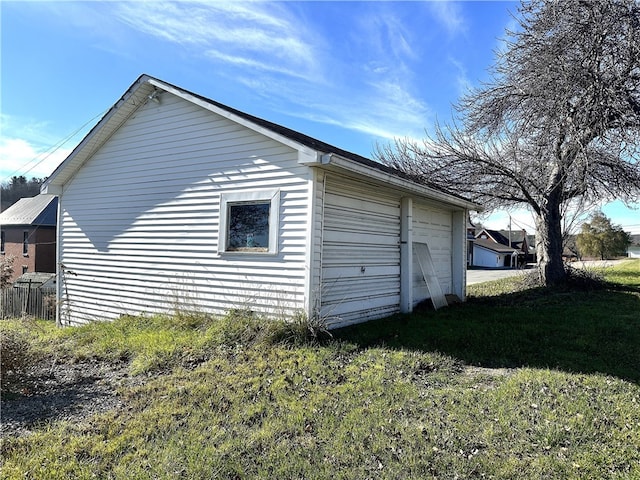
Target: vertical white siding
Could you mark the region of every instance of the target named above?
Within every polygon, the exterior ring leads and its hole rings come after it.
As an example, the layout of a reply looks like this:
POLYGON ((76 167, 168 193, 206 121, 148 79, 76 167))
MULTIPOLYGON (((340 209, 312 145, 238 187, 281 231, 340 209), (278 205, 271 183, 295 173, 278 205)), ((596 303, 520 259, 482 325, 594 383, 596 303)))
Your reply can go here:
POLYGON ((400 197, 392 192, 387 193, 379 187, 328 174, 325 180, 325 186, 322 249, 322 279, 321 283, 322 303, 321 313, 333 326, 342 325, 383 317, 398 311, 400 298, 400 197))
POLYGON ((67 274, 61 289, 63 320, 78 323, 96 319, 114 318, 120 314, 170 311, 176 307, 223 313, 232 308, 246 308, 278 315, 305 307, 305 275, 310 187, 309 169, 298 164, 296 151, 182 99, 165 92, 159 105, 151 102, 139 109, 88 161, 64 188, 60 206, 60 260, 74 275, 67 274), (278 255, 217 255, 220 193, 279 188, 281 193, 278 255))
MULTIPOLYGON (((414 202, 413 211, 413 241, 427 244, 429 248, 440 285, 444 294, 452 293, 452 212, 431 206, 414 202)), ((413 297, 414 305, 429 297, 429 292, 421 273, 417 258, 413 258, 413 297)))

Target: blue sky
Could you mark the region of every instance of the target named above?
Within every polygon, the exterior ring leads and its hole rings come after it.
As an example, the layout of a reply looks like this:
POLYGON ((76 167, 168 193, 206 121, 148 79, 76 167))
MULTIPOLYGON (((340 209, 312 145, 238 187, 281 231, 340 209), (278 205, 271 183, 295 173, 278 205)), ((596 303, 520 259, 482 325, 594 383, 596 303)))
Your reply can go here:
MULTIPOLYGON (((516 12, 517 2, 479 2, 416 1, 404 2, 74 2, 0 2, 1 30, 0 182, 13 175, 48 176, 99 119, 141 73, 148 74, 246 112, 289 127, 361 155, 370 156, 377 143, 384 144, 397 137, 421 137, 437 120, 449 120, 453 104, 467 89, 489 79, 488 72, 505 31, 514 22, 509 12, 516 12)), ((640 213, 614 204, 603 208, 606 215, 629 231, 640 234, 640 213)), ((512 213, 514 224, 533 232, 531 216, 519 211, 512 213)), ((509 219, 505 213, 493 215, 484 223, 493 228, 506 228, 509 219)))

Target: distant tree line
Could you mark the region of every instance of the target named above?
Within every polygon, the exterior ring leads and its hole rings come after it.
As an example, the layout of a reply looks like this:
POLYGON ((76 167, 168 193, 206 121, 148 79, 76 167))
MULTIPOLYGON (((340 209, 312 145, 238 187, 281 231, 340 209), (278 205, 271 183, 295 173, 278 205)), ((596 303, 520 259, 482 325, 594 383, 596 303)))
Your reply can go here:
POLYGON ((22 198, 33 197, 40 193, 40 188, 45 179, 33 177, 29 180, 24 176, 13 176, 11 179, 0 184, 0 211, 4 211, 22 198))
POLYGON ((576 237, 576 247, 582 256, 591 256, 600 258, 602 260, 625 255, 628 247, 632 243, 630 234, 624 231, 621 226, 612 224, 611 220, 601 212, 596 212, 590 217, 590 221, 583 224, 580 232, 576 237))

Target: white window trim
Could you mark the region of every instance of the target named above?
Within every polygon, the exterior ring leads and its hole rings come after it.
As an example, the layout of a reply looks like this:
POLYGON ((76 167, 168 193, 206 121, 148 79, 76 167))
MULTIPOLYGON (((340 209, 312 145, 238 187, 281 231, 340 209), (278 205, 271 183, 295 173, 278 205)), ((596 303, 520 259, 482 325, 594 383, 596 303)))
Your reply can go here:
POLYGON ((274 255, 278 253, 278 242, 280 203, 280 189, 271 189, 269 190, 251 191, 241 192, 221 193, 220 200, 220 226, 218 236, 218 255, 274 255), (267 251, 227 251, 228 223, 229 205, 254 202, 266 202, 270 202, 269 217, 269 246, 267 251))

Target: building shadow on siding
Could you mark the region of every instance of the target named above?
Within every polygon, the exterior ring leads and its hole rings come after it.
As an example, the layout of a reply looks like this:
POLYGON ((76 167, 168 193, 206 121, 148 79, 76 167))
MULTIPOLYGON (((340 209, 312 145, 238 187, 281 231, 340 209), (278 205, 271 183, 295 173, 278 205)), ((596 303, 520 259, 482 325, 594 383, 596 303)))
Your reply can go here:
POLYGON ((355 343, 363 348, 382 346, 389 348, 439 352, 456 358, 465 364, 490 368, 512 368, 525 367, 551 369, 575 373, 598 374, 609 375, 640 384, 640 293, 636 291, 552 292, 542 289, 538 289, 493 297, 471 299, 467 302, 436 311, 419 311, 409 315, 401 315, 344 328, 333 332, 336 338, 355 343))

